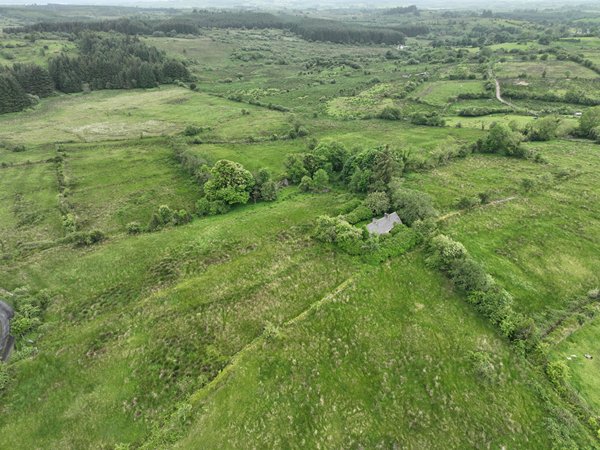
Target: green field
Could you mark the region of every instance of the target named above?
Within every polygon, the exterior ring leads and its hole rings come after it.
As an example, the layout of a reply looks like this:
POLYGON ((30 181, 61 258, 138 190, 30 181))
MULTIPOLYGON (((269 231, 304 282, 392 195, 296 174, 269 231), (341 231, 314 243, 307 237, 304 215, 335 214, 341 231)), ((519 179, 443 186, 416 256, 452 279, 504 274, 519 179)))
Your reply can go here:
POLYGON ((8 362, 0 362, 0 449, 16 449, 463 449, 600 449, 599 315, 600 256, 600 112, 600 62, 598 13, 579 8, 502 11, 388 7, 311 8, 294 3, 272 5, 271 11, 56 5, 0 7, 0 25, 26 28, 0 31, 0 298, 16 308, 11 330, 17 342, 8 362), (378 237, 367 230, 395 221, 394 211, 402 220, 389 233, 378 237), (507 104, 496 98, 493 88, 497 79, 507 104))

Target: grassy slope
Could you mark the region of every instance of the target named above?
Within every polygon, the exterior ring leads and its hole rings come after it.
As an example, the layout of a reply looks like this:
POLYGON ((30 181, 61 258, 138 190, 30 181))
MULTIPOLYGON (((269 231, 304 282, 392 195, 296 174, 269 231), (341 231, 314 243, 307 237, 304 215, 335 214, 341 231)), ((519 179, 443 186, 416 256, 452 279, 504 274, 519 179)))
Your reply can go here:
POLYGON ((482 208, 448 219, 448 232, 458 238, 516 298, 518 308, 536 317, 540 325, 547 325, 568 305, 569 301, 600 284, 600 279, 596 270, 600 239, 600 217, 593 205, 597 204, 599 192, 594 181, 600 165, 596 145, 578 142, 556 141, 551 143, 529 144, 549 158, 550 165, 537 165, 527 161, 507 160, 501 161, 493 157, 480 157, 470 158, 439 169, 426 176, 410 178, 408 184, 431 193, 442 211, 452 210, 455 200, 464 195, 473 195, 485 191, 492 192, 492 199, 515 196, 515 200, 499 205, 482 208), (523 178, 538 180, 545 174, 554 174, 548 182, 544 182, 531 192, 525 192, 519 185, 523 178), (572 174, 563 179, 556 177, 563 169, 572 174))
POLYGON ((125 229, 127 222, 136 221, 145 225, 160 205, 166 204, 175 210, 185 209, 193 212, 195 202, 199 197, 198 186, 183 172, 166 142, 161 140, 133 142, 85 145, 73 145, 65 147, 67 152, 66 171, 71 192, 70 199, 83 229, 97 228, 107 232, 125 229))
POLYGON ((365 272, 348 288, 298 322, 281 330, 281 336, 267 340, 242 358, 223 385, 208 393, 196 406, 196 417, 189 435, 179 444, 180 448, 240 448, 252 443, 250 448, 345 448, 366 447, 439 448, 442 441, 445 448, 486 447, 542 448, 549 445, 541 428, 543 413, 527 385, 529 374, 519 359, 510 355, 506 346, 469 309, 441 278, 426 269, 420 256, 415 254, 365 272), (501 381, 493 386, 480 381, 473 370, 467 353, 476 349, 491 352, 501 381))
POLYGON ((306 196, 295 197, 271 205, 263 204, 240 209, 225 216, 197 221, 187 226, 134 238, 116 239, 88 252, 62 247, 34 254, 16 264, 0 269, 0 282, 7 287, 26 283, 35 288, 48 287, 59 296, 49 312, 39 356, 13 363, 15 378, 3 396, 0 426, 10 448, 97 448, 123 442, 140 442, 148 435, 150 423, 171 409, 176 402, 207 382, 226 364, 230 357, 262 331, 268 321, 277 324, 296 315, 354 272, 352 262, 315 246, 304 238, 298 227, 312 220, 315 214, 331 210, 333 204, 343 204, 345 196, 330 194, 318 197, 306 196))

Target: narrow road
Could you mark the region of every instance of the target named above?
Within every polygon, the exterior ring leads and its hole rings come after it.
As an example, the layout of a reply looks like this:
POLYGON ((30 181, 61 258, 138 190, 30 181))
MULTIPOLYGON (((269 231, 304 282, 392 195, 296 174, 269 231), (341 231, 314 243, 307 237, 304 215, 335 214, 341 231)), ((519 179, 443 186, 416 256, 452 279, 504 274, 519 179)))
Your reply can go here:
POLYGON ((500 82, 496 79, 495 78, 496 93, 496 97, 498 101, 512 108, 517 108, 515 105, 503 99, 501 95, 500 82))

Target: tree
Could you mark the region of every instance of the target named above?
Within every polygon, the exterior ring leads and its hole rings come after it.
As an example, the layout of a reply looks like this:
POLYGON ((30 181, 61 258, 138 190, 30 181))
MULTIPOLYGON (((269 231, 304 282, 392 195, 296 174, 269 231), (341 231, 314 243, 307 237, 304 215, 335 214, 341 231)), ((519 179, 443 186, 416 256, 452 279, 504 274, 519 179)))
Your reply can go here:
POLYGON ((250 194, 255 183, 254 176, 240 164, 227 160, 220 160, 211 168, 211 178, 205 183, 204 188, 206 196, 209 201, 221 201, 230 205, 238 203, 245 204, 249 200, 250 194))
POLYGON ((381 151, 379 151, 375 157, 373 168, 373 188, 380 190, 387 190, 388 186, 392 179, 401 169, 401 163, 397 154, 390 149, 389 146, 385 146, 381 151))
POLYGON ((349 153, 344 145, 333 140, 332 142, 320 143, 314 148, 313 153, 323 158, 331 164, 331 169, 336 172, 341 172, 348 157, 349 153))
POLYGON ((306 175, 304 176, 303 176, 299 185, 299 189, 303 192, 309 192, 313 191, 314 187, 313 184, 313 180, 310 176, 306 175))
POLYGON ((591 138, 594 128, 600 126, 600 106, 587 109, 582 115, 579 121, 578 134, 583 137, 591 138))
POLYGON ((308 175, 308 172, 304 166, 303 158, 302 155, 294 154, 289 154, 284 163, 286 169, 286 173, 287 177, 291 183, 296 184, 300 182, 305 175, 308 175))
POLYGON ((266 168, 262 168, 255 174, 255 185, 252 192, 252 197, 255 202, 259 200, 270 201, 276 200, 277 196, 277 186, 275 182, 271 180, 271 175, 270 171, 266 168))
POLYGON ((390 206, 389 198, 385 192, 373 192, 368 194, 364 201, 364 205, 369 208, 372 213, 376 215, 381 215, 389 210, 390 206))
POLYGON ((329 182, 329 176, 324 169, 318 169, 315 173, 313 177, 313 190, 317 192, 322 192, 326 190, 329 182))
POLYGON ((428 218, 437 216, 438 213, 434 207, 430 196, 424 193, 406 188, 397 185, 392 187, 391 192, 392 205, 401 219, 406 225, 411 226, 416 220, 424 220, 428 218))
POLYGON ((525 131, 528 139, 532 141, 548 141, 556 138, 557 134, 557 130, 560 124, 560 119, 556 116, 547 116, 529 124, 525 131))
POLYGON ((491 126, 488 134, 482 144, 482 151, 489 153, 501 153, 511 156, 520 154, 520 144, 523 136, 519 133, 511 130, 507 125, 500 123, 496 123, 491 126))
POLYGON ((0 114, 5 113, 20 111, 31 105, 31 103, 27 95, 13 75, 7 72, 4 73, 0 72, 0 114))

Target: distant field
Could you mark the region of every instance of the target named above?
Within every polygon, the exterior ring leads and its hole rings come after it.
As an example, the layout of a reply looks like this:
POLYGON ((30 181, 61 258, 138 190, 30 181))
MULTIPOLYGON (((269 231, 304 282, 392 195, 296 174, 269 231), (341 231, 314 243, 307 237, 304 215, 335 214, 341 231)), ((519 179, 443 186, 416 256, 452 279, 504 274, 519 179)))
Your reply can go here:
POLYGON ((56 141, 71 142, 82 142, 138 138, 142 136, 170 135, 182 131, 186 125, 192 125, 211 128, 209 134, 218 139, 241 139, 251 137, 267 137, 274 133, 287 132, 290 127, 284 114, 175 87, 167 87, 136 91, 97 91, 88 95, 78 94, 45 99, 33 110, 23 113, 7 114, 0 116, 0 140, 16 143, 33 144, 56 141), (250 115, 242 116, 242 108, 250 111, 250 115))
POLYGON ((571 61, 564 61, 552 60, 540 61, 514 62, 500 62, 495 65, 495 73, 500 78, 517 78, 521 74, 525 73, 528 77, 537 78, 541 78, 544 71, 546 71, 546 78, 597 78, 598 76, 595 72, 581 65, 571 61))
POLYGON ((424 84, 416 91, 411 95, 420 99, 425 102, 435 106, 444 106, 452 99, 462 93, 469 94, 477 94, 485 92, 483 81, 477 81, 473 80, 465 81, 451 81, 445 80, 443 81, 429 82, 424 84))
POLYGON ((4 48, 0 47, 0 65, 11 65, 15 63, 33 63, 44 66, 47 66, 48 59, 63 52, 73 55, 77 54, 75 44, 65 39, 40 39, 33 42, 24 39, 14 40, 10 39, 6 40, 2 39, 1 43, 4 48))

